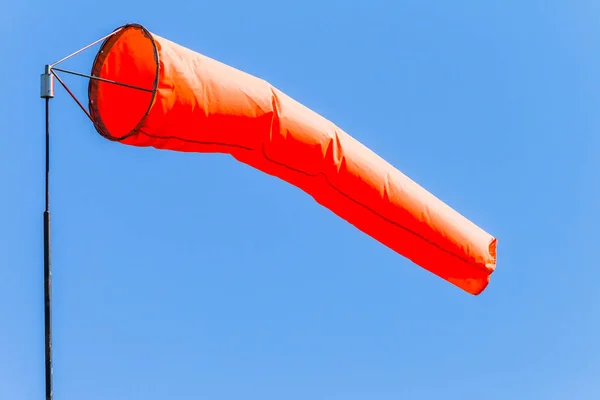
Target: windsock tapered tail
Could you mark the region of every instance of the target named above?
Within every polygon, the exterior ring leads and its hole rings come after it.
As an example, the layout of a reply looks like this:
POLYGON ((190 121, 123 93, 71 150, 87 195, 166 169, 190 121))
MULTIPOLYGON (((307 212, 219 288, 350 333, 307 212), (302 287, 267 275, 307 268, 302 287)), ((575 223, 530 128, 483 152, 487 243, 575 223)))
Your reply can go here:
POLYGON ((107 80, 120 82, 147 90, 137 90, 92 78, 89 85, 89 111, 98 132, 107 139, 129 145, 185 152, 212 153, 228 153, 237 160, 298 187, 314 198, 317 202, 362 231, 423 268, 474 295, 481 293, 487 286, 496 265, 496 239, 445 204, 334 124, 283 93, 265 81, 181 46, 154 34, 137 24, 130 24, 122 27, 104 41, 93 63, 92 75, 107 80))

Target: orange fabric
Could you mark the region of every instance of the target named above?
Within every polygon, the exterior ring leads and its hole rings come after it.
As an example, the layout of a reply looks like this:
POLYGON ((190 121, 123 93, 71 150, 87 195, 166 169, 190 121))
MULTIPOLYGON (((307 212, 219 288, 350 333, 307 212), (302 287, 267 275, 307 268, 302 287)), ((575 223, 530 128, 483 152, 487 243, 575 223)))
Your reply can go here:
POLYGON ((95 80, 89 81, 90 112, 98 131, 108 139, 135 146, 146 146, 184 152, 214 152, 231 154, 237 160, 301 188, 319 203, 367 234, 429 271, 474 295, 481 293, 486 287, 496 264, 496 239, 453 210, 335 125, 262 80, 190 50, 149 32, 139 25, 127 25, 105 41, 94 63, 92 73, 100 77, 149 89, 157 88, 154 94, 95 80))

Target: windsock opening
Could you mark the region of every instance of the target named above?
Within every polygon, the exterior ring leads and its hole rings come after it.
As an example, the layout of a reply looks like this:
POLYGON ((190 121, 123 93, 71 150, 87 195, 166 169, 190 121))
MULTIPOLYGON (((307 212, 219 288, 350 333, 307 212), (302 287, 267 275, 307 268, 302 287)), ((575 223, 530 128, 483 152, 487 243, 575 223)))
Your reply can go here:
POLYGON ((93 63, 92 70, 92 75, 104 79, 140 88, 146 89, 146 91, 120 85, 96 79, 90 79, 88 88, 89 104, 89 111, 97 131, 106 138, 113 141, 119 141, 137 133, 151 109, 155 99, 159 76, 159 59, 157 45, 150 32, 140 25, 136 24, 130 24, 123 27, 104 41, 93 63))

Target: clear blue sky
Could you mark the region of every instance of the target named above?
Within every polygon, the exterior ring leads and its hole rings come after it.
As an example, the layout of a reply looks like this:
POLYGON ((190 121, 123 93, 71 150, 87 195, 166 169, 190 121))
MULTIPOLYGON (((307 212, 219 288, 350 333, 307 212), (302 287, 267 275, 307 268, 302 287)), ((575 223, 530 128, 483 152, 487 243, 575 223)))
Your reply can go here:
MULTIPOLYGON (((155 33, 262 78, 339 125, 461 213, 499 238, 497 269, 486 292, 475 298, 417 267, 319 206, 300 190, 221 155, 186 154, 128 147, 103 140, 60 86, 52 103, 52 168, 55 400, 139 399, 382 400, 401 399, 572 400, 600 398, 599 184, 600 116, 600 4, 596 1, 473 1, 455 0, 281 2, 277 1, 39 1, 6 1, 0 14, 0 122, 0 400, 43 399, 42 213, 43 209, 43 100, 39 99, 39 76, 44 66, 129 22, 142 23, 155 33)), ((96 48, 64 65, 88 73, 96 48)), ((66 76, 71 87, 85 102, 87 80, 66 76)))

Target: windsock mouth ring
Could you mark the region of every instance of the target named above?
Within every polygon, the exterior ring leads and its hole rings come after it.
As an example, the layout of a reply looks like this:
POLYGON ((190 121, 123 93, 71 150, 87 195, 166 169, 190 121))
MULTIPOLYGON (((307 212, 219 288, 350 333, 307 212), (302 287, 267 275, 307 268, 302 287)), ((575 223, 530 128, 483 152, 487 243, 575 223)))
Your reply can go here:
POLYGON ((160 65, 157 45, 151 33, 144 26, 137 24, 127 24, 115 30, 114 34, 107 38, 102 44, 93 62, 91 75, 102 79, 90 79, 88 86, 89 112, 98 133, 102 136, 112 141, 122 141, 129 137, 138 133, 143 126, 155 102, 159 79, 160 65), (127 109, 127 113, 123 113, 123 109, 127 109))

